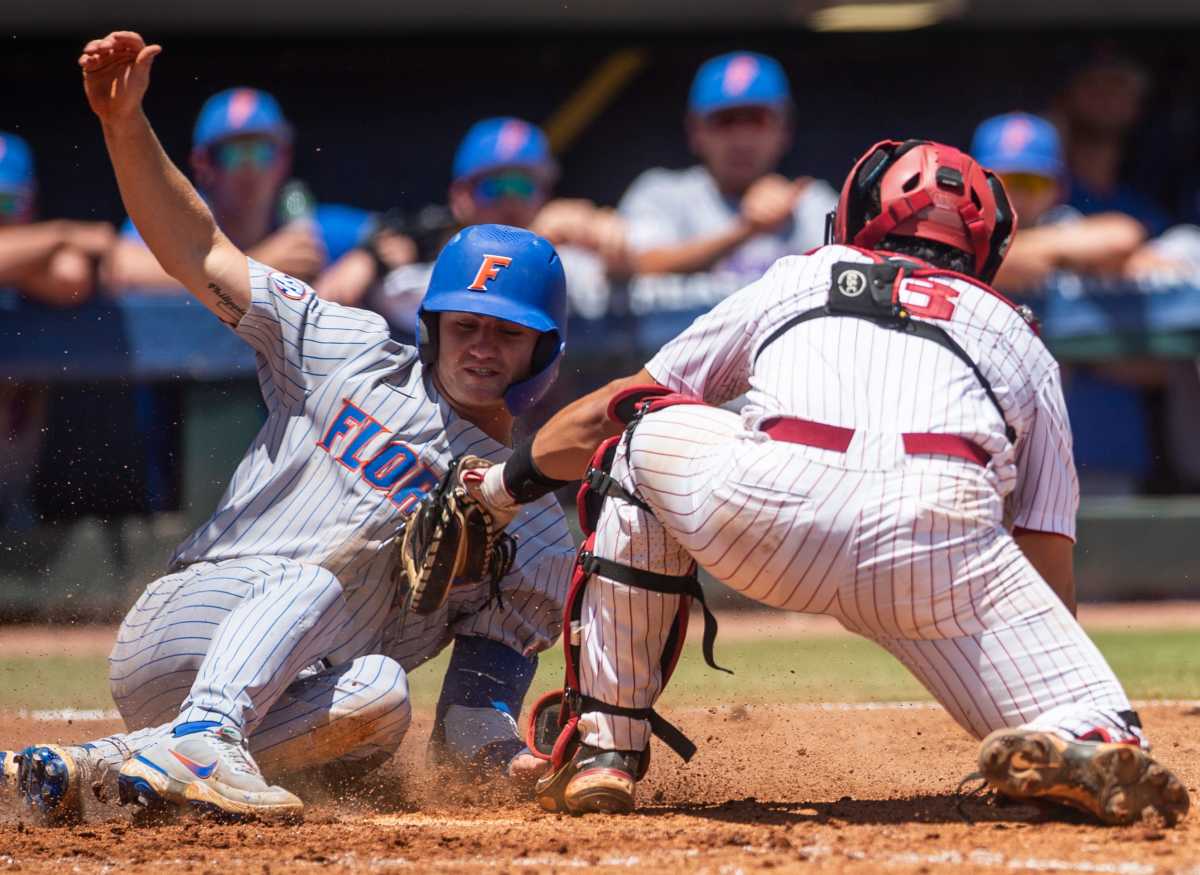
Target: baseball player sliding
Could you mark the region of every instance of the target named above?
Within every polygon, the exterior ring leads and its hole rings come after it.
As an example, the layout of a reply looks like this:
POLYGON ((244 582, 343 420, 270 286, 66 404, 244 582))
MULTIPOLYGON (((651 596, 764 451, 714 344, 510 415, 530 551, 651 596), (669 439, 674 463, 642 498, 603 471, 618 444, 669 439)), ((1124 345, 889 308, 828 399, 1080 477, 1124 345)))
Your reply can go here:
POLYGON ((588 472, 580 512, 589 538, 581 552, 568 605, 567 690, 535 708, 532 739, 553 758, 553 773, 538 782, 542 806, 576 813, 632 810, 652 731, 685 756, 694 748, 652 709, 674 665, 685 627, 688 596, 697 596, 696 562, 740 593, 777 608, 830 615, 893 653, 968 732, 981 739, 979 767, 992 787, 1012 797, 1043 797, 1083 808, 1108 823, 1129 822, 1151 808, 1171 822, 1187 812, 1189 797, 1178 779, 1149 756, 1147 738, 1118 680, 1073 617, 1072 553, 1078 493, 1058 368, 1027 315, 989 287, 1017 224, 999 179, 957 150, 934 142, 877 143, 852 168, 831 221, 830 243, 805 256, 781 258, 762 278, 734 294, 662 348, 638 374, 615 382, 564 409, 506 462, 482 476, 481 497, 497 509, 510 508, 588 472), (716 407, 743 392, 749 401, 739 415, 716 407))
POLYGON ((319 300, 305 283, 249 259, 218 230, 207 207, 162 150, 141 108, 153 60, 160 50, 134 33, 118 32, 87 44, 80 60, 88 100, 100 121, 124 202, 142 235, 164 268, 254 348, 268 417, 211 518, 176 550, 169 574, 151 584, 123 621, 110 661, 112 693, 129 731, 74 747, 40 745, 2 754, 5 775, 29 806, 56 820, 76 813, 82 788, 116 772, 121 799, 167 810, 186 804, 234 816, 297 815, 302 800, 269 780, 325 767, 321 775, 354 777, 390 758, 410 725, 406 673, 455 641, 434 729, 434 754, 453 765, 533 777, 544 765, 523 750, 515 722, 541 651, 557 639, 574 550, 559 507, 551 496, 524 509, 508 526, 520 549, 493 567, 499 580, 461 579, 448 599, 425 613, 406 610, 395 542, 398 522, 444 474, 450 459, 468 453, 498 462, 508 456, 515 416, 536 402, 554 380, 565 343, 566 296, 562 268, 551 245, 528 231, 496 225, 468 227, 447 244, 434 267, 419 319, 419 349, 391 341, 382 317, 319 300))

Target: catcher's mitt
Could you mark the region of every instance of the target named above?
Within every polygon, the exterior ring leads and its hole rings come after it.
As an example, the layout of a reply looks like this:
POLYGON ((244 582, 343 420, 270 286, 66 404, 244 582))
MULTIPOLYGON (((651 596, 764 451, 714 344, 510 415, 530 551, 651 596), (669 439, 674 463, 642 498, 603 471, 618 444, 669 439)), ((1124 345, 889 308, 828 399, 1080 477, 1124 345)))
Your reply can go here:
POLYGON ((499 583, 512 567, 517 547, 515 539, 502 529, 510 519, 498 519, 495 513, 463 485, 463 475, 478 477, 491 463, 474 456, 464 456, 452 461, 445 476, 402 523, 398 538, 400 553, 399 566, 407 578, 406 608, 422 615, 433 613, 446 603, 452 585, 489 581, 494 598, 499 599, 499 583))

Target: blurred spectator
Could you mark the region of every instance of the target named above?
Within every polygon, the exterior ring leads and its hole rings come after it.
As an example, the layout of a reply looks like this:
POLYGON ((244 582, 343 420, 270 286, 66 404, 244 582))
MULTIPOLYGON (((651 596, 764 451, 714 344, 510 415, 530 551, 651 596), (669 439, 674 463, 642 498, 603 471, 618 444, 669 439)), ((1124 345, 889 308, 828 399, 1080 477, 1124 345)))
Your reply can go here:
POLYGON ((702 163, 685 170, 652 169, 641 173, 624 196, 618 209, 629 225, 629 244, 636 274, 691 274, 709 271, 733 276, 724 286, 725 292, 761 276, 778 257, 805 252, 823 242, 826 214, 836 207, 837 194, 827 183, 809 178, 787 179, 774 171, 791 145, 794 125, 790 88, 784 71, 774 59, 757 53, 739 52, 713 58, 702 64, 691 86, 686 125, 690 148, 702 163))
MULTIPOLYGON (((627 269, 623 223, 612 209, 599 208, 587 200, 550 200, 558 171, 544 133, 536 126, 514 117, 485 118, 471 127, 456 151, 448 195, 449 211, 441 231, 426 243, 421 261, 387 272, 380 283, 376 281, 387 259, 369 252, 380 245, 377 237, 361 253, 330 271, 332 283, 318 289, 320 296, 355 306, 366 306, 383 314, 399 338, 411 338, 418 309, 425 290, 435 254, 460 226, 483 223, 497 223, 532 229, 553 242, 564 264, 571 312, 591 319, 607 313, 613 288, 609 277, 620 277, 627 269)), ((384 237, 386 245, 396 245, 394 238, 384 237)))
MULTIPOLYGON (((58 307, 76 306, 93 294, 98 262, 109 252, 115 239, 113 228, 108 223, 59 220, 35 222, 37 188, 31 149, 21 137, 0 131, 0 289, 10 289, 18 295, 58 307)), ((0 385, 0 528, 23 529, 33 526, 35 515, 30 497, 31 477, 42 446, 47 407, 46 388, 5 379, 0 385)))
POLYGON ((97 263, 110 251, 114 241, 113 228, 108 223, 59 220, 35 222, 37 188, 31 151, 26 142, 16 135, 0 132, 0 287, 15 288, 25 297, 57 306, 70 306, 84 302, 94 292, 97 263))
MULTIPOLYGON (((269 93, 249 88, 235 88, 218 93, 205 102, 194 127, 191 163, 197 185, 224 233, 253 258, 310 282, 317 281, 321 272, 359 244, 371 231, 373 220, 368 212, 343 205, 315 204, 303 183, 291 182, 293 130, 275 99, 269 93)), ((110 282, 115 288, 146 287, 183 291, 160 267, 131 223, 127 221, 114 255, 110 282)))
POLYGON ((1129 138, 1140 118, 1149 84, 1148 73, 1132 59, 1107 48, 1092 52, 1070 75, 1054 100, 1054 111, 1064 142, 1069 183, 1067 202, 1085 215, 1117 211, 1133 217, 1145 227, 1149 236, 1157 236, 1168 226, 1169 218, 1163 209, 1150 198, 1121 179, 1129 138))
POLYGON ((994 283, 998 288, 1011 292, 1027 292, 1042 284, 1050 273, 1057 270, 1117 274, 1147 236, 1142 223, 1124 213, 1112 212, 1083 216, 1078 209, 1062 204, 1066 186, 1065 170, 1058 132, 1048 120, 1025 113, 1011 113, 987 119, 975 130, 970 152, 979 162, 1001 176, 1018 218, 1019 230, 994 283))

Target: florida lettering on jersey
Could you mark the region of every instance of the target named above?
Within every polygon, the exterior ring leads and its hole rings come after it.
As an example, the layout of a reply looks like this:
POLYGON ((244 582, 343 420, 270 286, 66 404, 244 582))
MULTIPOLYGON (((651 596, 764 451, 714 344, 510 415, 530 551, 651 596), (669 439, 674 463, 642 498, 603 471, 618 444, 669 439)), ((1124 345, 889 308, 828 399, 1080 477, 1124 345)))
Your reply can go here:
POLYGON ((329 453, 330 457, 349 471, 358 473, 371 487, 387 494, 391 503, 403 513, 409 512, 418 501, 438 483, 439 477, 427 466, 419 462, 417 452, 403 440, 387 438, 391 431, 350 400, 345 398, 343 406, 335 415, 317 446, 329 453))

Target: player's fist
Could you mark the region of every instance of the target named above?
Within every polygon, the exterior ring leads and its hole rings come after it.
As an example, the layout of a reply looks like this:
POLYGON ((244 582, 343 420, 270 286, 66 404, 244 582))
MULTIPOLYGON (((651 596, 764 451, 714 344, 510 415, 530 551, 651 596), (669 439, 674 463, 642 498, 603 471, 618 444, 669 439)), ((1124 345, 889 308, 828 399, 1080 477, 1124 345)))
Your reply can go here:
POLYGON ((740 206, 741 217, 753 230, 767 232, 776 230, 792 216, 797 199, 810 180, 806 178, 791 180, 776 174, 770 174, 755 181, 744 194, 740 206))
POLYGON ((101 257, 107 255, 116 243, 116 234, 112 225, 106 222, 88 221, 60 220, 58 224, 61 230, 63 242, 67 247, 75 249, 90 257, 101 257))
POLYGON ((147 45, 139 34, 127 31, 116 31, 101 39, 93 40, 86 44, 78 61, 83 73, 85 92, 90 106, 103 123, 117 123, 138 113, 149 82, 150 69, 154 59, 162 50, 160 45, 147 45))

